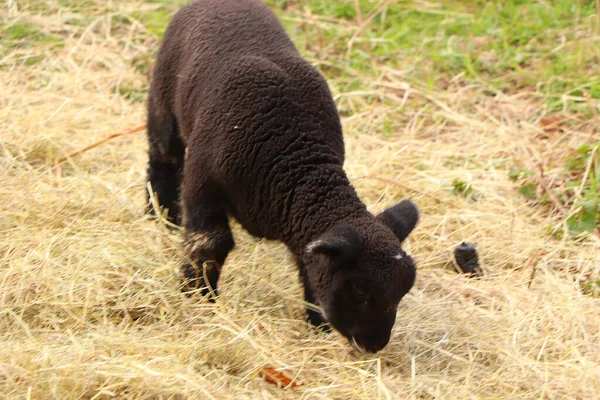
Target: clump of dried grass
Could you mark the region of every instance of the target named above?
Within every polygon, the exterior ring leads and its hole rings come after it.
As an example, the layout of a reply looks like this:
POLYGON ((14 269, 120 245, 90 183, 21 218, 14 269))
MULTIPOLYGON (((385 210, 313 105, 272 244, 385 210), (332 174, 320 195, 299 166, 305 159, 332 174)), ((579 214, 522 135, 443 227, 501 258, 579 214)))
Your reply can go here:
MULTIPOLYGON (((143 121, 143 105, 128 103, 112 89, 123 79, 139 79, 128 61, 149 44, 120 42, 109 35, 107 11, 99 10, 94 26, 67 37, 62 53, 29 67, 11 58, 17 50, 3 58, 0 83, 0 260, 0 391, 8 398, 365 398, 501 397, 506 398, 595 398, 600 392, 600 353, 598 299, 582 294, 579 281, 600 274, 600 241, 592 234, 581 240, 555 239, 544 234, 553 217, 542 209, 528 206, 508 178, 508 170, 520 161, 545 154, 538 139, 540 107, 533 94, 482 96, 482 88, 455 83, 439 93, 408 84, 398 72, 385 70, 379 81, 365 83, 368 94, 355 96, 354 102, 372 95, 382 102, 363 102, 360 115, 344 119, 348 148, 347 171, 364 200, 375 213, 402 197, 412 197, 422 209, 422 221, 406 245, 420 265, 416 286, 401 304, 391 344, 375 357, 356 354, 339 335, 318 333, 303 323, 301 293, 293 265, 281 245, 253 239, 235 226, 238 246, 224 268, 221 299, 215 305, 184 297, 177 291, 180 235, 143 215, 145 144, 143 135, 124 136, 67 161, 58 176, 51 161, 143 121), (450 263, 451 250, 464 239, 477 243, 486 275, 477 281, 455 274, 450 263), (271 386, 258 376, 266 364, 307 383, 291 391, 271 386), (465 199, 447 191, 456 177, 470 181, 475 195, 465 199), (403 132, 388 138, 380 135, 381 115, 392 116, 403 132)), ((36 16, 52 26, 61 24, 61 15, 36 16)), ((591 127, 569 132, 568 141, 584 137, 591 127)), ((27 11, 12 10, 12 17, 29 18, 27 11)), ((336 92, 340 103, 347 94, 336 92)))

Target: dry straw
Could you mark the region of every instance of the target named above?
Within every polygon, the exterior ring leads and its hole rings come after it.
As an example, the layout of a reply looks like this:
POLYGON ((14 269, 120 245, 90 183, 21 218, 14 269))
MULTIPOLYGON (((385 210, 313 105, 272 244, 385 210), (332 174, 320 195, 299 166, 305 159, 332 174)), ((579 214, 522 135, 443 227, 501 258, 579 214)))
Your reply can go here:
POLYGON ((147 4, 116 2, 98 7, 90 24, 63 31, 68 13, 41 14, 16 2, 1 17, 41 22, 47 32, 65 35, 65 47, 48 57, 43 48, 13 48, 2 54, 0 77, 0 398, 70 399, 151 398, 254 399, 309 398, 356 399, 467 398, 598 398, 600 394, 600 316, 598 299, 583 294, 579 284, 600 274, 600 240, 594 234, 581 239, 549 237, 544 229, 555 220, 548 210, 530 207, 507 177, 511 166, 544 160, 555 151, 587 141, 597 120, 584 121, 556 137, 539 139, 544 111, 532 92, 485 97, 483 87, 462 85, 459 78, 444 91, 428 91, 406 82, 401 73, 381 67, 380 80, 363 84, 367 94, 342 93, 331 83, 340 107, 355 107, 361 112, 344 120, 347 142, 347 172, 373 213, 404 197, 412 197, 421 207, 422 221, 406 245, 419 264, 417 284, 401 305, 390 345, 376 357, 359 355, 337 334, 318 334, 303 322, 303 307, 297 274, 282 245, 253 239, 235 226, 237 246, 223 269, 221 298, 214 304, 183 296, 177 291, 181 235, 143 215, 146 145, 143 133, 118 138, 64 161, 60 177, 53 170, 53 161, 116 133, 139 125, 144 118, 143 104, 126 101, 114 88, 144 86, 144 78, 133 70, 131 59, 155 46, 135 20, 117 36, 109 28, 111 17, 147 4), (476 243, 486 274, 477 281, 455 274, 450 259, 454 247, 464 240, 476 243), (260 377, 265 365, 305 384, 296 388, 281 389, 260 377), (452 179, 467 177, 474 193, 468 200, 448 192, 452 179), (388 139, 379 133, 385 116, 392 119, 398 131, 388 139), (42 61, 28 66, 25 59, 41 52, 42 61), (373 95, 383 101, 366 102, 373 95))

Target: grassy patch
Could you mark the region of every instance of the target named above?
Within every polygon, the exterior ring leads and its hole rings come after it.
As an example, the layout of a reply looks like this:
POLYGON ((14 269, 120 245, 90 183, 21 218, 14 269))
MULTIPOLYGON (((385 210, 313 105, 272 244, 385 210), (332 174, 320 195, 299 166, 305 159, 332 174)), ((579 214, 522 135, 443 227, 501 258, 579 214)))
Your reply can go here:
POLYGON ((94 2, 91 0, 59 0, 58 3, 59 7, 63 8, 67 8, 73 12, 81 12, 85 11, 94 7, 94 2))
POLYGON ((161 37, 165 30, 172 16, 172 12, 166 7, 161 6, 149 12, 141 13, 137 15, 134 14, 143 24, 148 32, 157 37, 161 37))
POLYGON ((144 26, 149 34, 157 38, 163 37, 162 36, 173 16, 187 1, 181 0, 174 0, 160 1, 150 0, 146 3, 157 4, 157 6, 149 10, 141 11, 137 11, 132 14, 132 16, 140 21, 144 26))
POLYGON ((18 1, 18 8, 23 11, 40 15, 49 16, 64 11, 81 13, 86 12, 88 13, 99 5, 92 0, 24 0, 22 1, 18 1))
POLYGON ((135 86, 126 85, 122 85, 115 89, 119 94, 128 100, 134 103, 144 103, 146 99, 147 93, 147 87, 140 88, 135 86))
MULTIPOLYGON (((365 73, 376 73, 372 64, 407 70, 409 79, 425 83, 430 87, 456 76, 486 84, 496 90, 508 93, 529 87, 542 93, 549 107, 556 109, 569 108, 575 111, 579 110, 577 99, 564 102, 563 95, 567 93, 575 98, 588 95, 595 99, 600 99, 600 38, 593 33, 597 27, 594 2, 578 2, 570 0, 556 0, 552 2, 526 2, 515 0, 502 2, 456 1, 428 3, 397 2, 386 7, 379 7, 381 2, 360 1, 358 10, 353 1, 329 2, 321 0, 308 1, 311 14, 363 21, 364 27, 355 38, 356 28, 344 29, 324 23, 318 28, 330 51, 341 52, 349 51, 350 57, 348 61, 351 67, 365 73)), ((301 42, 318 42, 318 31, 309 28, 298 31, 301 42)), ((270 1, 275 8, 282 9, 291 3, 284 1, 270 1)))
POLYGON ((15 59, 27 66, 38 64, 47 57, 39 50, 55 49, 64 47, 64 39, 57 35, 47 33, 38 25, 24 21, 19 20, 9 24, 0 24, 0 42, 3 44, 0 47, 0 56, 5 56, 12 52, 15 59))
POLYGON ((62 38, 58 36, 49 34, 42 31, 40 27, 34 24, 24 21, 19 21, 9 24, 0 26, 0 41, 8 47, 30 48, 42 45, 55 45, 62 42, 62 38))
POLYGON ((600 276, 599 278, 588 280, 581 284, 583 292, 588 295, 595 297, 600 297, 600 276))
POLYGON ((567 201, 570 208, 569 218, 567 220, 569 230, 576 233, 586 232, 592 232, 599 229, 600 225, 600 140, 594 145, 583 145, 576 150, 573 155, 567 158, 566 167, 565 191, 564 196, 568 199, 567 201))
POLYGON ((527 199, 537 205, 549 207, 557 213, 561 219, 562 224, 553 228, 551 232, 561 235, 565 233, 565 226, 570 234, 599 231, 600 223, 600 141, 590 145, 585 144, 564 154, 555 153, 555 157, 563 162, 563 167, 556 168, 547 173, 537 173, 530 169, 524 168, 515 168, 510 171, 509 178, 518 183, 520 193, 527 199))
POLYGON ((471 183, 468 182, 457 178, 452 181, 452 193, 466 197, 470 195, 472 193, 473 189, 471 183))

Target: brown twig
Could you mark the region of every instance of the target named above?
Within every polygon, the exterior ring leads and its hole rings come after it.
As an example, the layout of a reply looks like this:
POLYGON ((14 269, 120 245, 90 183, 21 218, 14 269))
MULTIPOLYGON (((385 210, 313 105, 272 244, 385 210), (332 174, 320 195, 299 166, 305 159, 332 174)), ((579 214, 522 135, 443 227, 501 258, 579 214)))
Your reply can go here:
POLYGON ((553 204, 564 214, 568 211, 560 201, 550 189, 546 183, 545 180, 544 173, 542 165, 538 162, 537 166, 539 170, 539 181, 540 185, 542 188, 548 195, 553 204))
MULTIPOLYGON (((583 91, 586 102, 594 118, 595 119, 599 118, 598 117, 597 107, 595 106, 594 101, 588 91, 583 91)), ((600 12, 599 14, 598 13, 600 19, 600 12)), ((600 0, 596 1, 600 2, 600 0)))
POLYGON ((538 256, 541 250, 537 249, 535 252, 529 259, 526 266, 525 267, 527 268, 532 267, 531 272, 527 287, 530 288, 535 277, 537 270, 537 265, 539 261, 538 256))
POLYGON ((600 31, 600 0, 596 0, 596 16, 598 20, 598 28, 600 31))
POLYGON ((576 194, 575 199, 577 199, 581 197, 584 188, 588 178, 591 171, 591 169, 595 159, 595 155, 598 150, 598 146, 595 146, 592 151, 587 165, 579 187, 576 194))
POLYGON ((362 15, 360 7, 359 0, 354 0, 354 5, 356 14, 356 18, 360 25, 361 24, 363 23, 362 15))
MULTIPOLYGON (((542 164, 537 161, 536 166, 539 171, 538 175, 539 183, 545 193, 547 193, 549 197, 552 202, 563 214, 567 212, 567 210, 565 207, 550 189, 546 183, 545 180, 544 172, 542 164)), ((534 156, 533 152, 530 149, 526 148, 525 149, 533 160, 534 156)))
POLYGON ((104 143, 112 139, 132 134, 137 133, 146 129, 146 125, 142 125, 124 132, 112 134, 101 140, 71 153, 66 156, 55 159, 54 166, 56 167, 63 163, 69 159, 92 149, 99 146, 104 143))

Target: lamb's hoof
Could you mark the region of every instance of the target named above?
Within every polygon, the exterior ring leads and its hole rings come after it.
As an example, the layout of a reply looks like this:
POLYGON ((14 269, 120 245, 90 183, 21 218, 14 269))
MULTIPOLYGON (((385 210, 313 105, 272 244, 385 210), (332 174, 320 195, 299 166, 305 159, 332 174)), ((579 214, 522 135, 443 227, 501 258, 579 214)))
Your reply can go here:
POLYGON ((181 290, 187 297, 191 297, 194 294, 199 292, 202 297, 208 297, 209 302, 214 302, 218 294, 217 283, 220 268, 218 268, 217 263, 213 261, 205 261, 200 268, 191 264, 186 264, 181 267, 181 272, 183 276, 183 281, 181 286, 181 290))
POLYGON ((306 315, 306 320, 312 325, 316 328, 323 332, 327 333, 331 332, 331 328, 329 324, 323 317, 321 314, 313 310, 307 310, 306 315))

